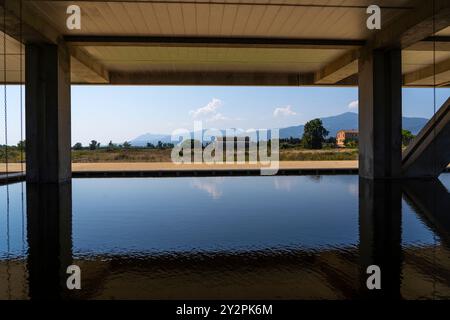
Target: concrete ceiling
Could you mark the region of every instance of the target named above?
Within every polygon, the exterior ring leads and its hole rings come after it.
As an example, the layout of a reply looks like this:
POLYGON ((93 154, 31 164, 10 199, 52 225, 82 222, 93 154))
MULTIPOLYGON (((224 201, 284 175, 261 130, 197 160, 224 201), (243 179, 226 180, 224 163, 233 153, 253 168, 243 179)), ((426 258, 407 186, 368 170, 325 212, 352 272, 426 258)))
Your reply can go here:
POLYGON ((32 42, 39 38, 53 42, 64 40, 69 48, 72 56, 71 82, 79 84, 181 84, 353 85, 357 84, 357 62, 360 50, 369 43, 381 44, 397 41, 403 49, 403 65, 405 86, 420 86, 447 85, 450 81, 450 29, 447 9, 449 5, 444 3, 440 11, 445 16, 436 18, 433 31, 428 10, 423 1, 399 0, 212 0, 202 0, 68 1, 23 0, 22 12, 17 0, 0 0, 0 9, 7 14, 6 36, 0 32, 0 83, 4 82, 4 40, 6 44, 6 83, 20 83, 24 78, 23 46, 19 42, 32 42), (375 3, 382 8, 382 29, 378 31, 366 29, 366 7, 375 3), (67 5, 79 5, 82 11, 81 30, 68 30, 66 26, 67 5), (439 37, 433 41, 412 36, 411 29, 416 34, 439 37), (428 73, 435 62, 439 74, 436 78, 428 73), (22 17, 22 34, 18 31, 22 17))

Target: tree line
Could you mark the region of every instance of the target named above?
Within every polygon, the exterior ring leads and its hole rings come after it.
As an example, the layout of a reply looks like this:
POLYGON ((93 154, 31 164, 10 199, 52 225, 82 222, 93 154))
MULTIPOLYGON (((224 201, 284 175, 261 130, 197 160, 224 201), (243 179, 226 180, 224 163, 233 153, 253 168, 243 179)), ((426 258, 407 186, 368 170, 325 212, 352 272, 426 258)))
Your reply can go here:
POLYGON ((157 144, 147 143, 146 146, 132 146, 131 142, 126 141, 121 144, 116 144, 111 141, 106 145, 101 145, 101 143, 95 140, 91 140, 91 142, 87 146, 83 146, 82 142, 78 142, 73 145, 73 150, 96 150, 105 149, 108 151, 123 149, 137 148, 142 149, 170 149, 174 147, 174 144, 170 143, 165 143, 159 140, 157 144))
MULTIPOLYGON (((305 124, 303 133, 302 138, 298 138, 280 139, 281 146, 287 147, 292 146, 298 145, 303 147, 307 149, 322 149, 324 145, 332 146, 336 146, 336 137, 328 137, 329 131, 324 127, 321 119, 313 119, 305 124)), ((407 147, 411 143, 415 137, 409 130, 402 129, 402 143, 403 147, 407 147)), ((351 138, 344 141, 345 146, 351 148, 358 148, 359 144, 359 140, 355 138, 351 138)))
MULTIPOLYGON (((301 138, 296 138, 292 137, 285 139, 280 139, 280 148, 286 148, 300 146, 306 149, 321 149, 325 146, 336 147, 336 137, 328 137, 329 132, 323 125, 322 120, 317 118, 307 122, 304 127, 304 131, 301 138)), ((110 151, 120 149, 140 148, 141 149, 170 149, 174 147, 174 143, 165 143, 159 140, 157 144, 148 143, 144 146, 132 146, 130 142, 126 141, 121 144, 114 144, 111 140, 107 145, 103 146, 97 140, 92 140, 88 146, 83 146, 81 142, 76 143, 73 147, 74 150, 92 150, 105 149, 110 151)), ((415 137, 410 131, 403 129, 402 132, 402 145, 405 147, 409 145, 415 137)), ((359 143, 358 139, 346 139, 344 142, 345 146, 351 148, 358 148, 359 143)), ((25 141, 21 142, 19 147, 24 148, 25 144, 25 141)))

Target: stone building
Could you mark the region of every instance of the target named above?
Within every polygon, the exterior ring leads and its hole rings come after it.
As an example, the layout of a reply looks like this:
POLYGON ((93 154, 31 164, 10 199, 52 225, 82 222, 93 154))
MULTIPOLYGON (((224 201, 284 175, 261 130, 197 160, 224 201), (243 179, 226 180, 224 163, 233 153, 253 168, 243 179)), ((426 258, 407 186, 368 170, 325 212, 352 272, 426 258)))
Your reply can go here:
POLYGON ((358 131, 356 130, 341 130, 337 132, 336 138, 336 142, 337 146, 341 147, 345 147, 345 140, 358 140, 358 131))

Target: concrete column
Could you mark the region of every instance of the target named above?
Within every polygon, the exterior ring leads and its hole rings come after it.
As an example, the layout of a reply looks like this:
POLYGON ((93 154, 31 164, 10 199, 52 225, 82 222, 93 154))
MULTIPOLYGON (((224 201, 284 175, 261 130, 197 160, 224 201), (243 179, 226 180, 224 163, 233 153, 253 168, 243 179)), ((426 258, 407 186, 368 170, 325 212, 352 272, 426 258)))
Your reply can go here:
POLYGON ((361 177, 372 179, 399 178, 401 174, 401 165, 402 93, 401 49, 391 50, 374 50, 362 55, 359 61, 359 169, 361 177))
POLYGON ((27 181, 34 183, 55 183, 69 181, 71 177, 71 136, 70 57, 64 45, 40 44, 26 44, 26 57, 25 61, 26 69, 26 169, 27 181))

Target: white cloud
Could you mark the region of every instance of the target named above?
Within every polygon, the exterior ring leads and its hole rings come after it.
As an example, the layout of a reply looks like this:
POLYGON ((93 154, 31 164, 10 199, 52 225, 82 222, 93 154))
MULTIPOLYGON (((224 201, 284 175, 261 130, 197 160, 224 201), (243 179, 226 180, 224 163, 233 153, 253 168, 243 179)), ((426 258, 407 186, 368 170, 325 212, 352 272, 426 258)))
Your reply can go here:
POLYGON ((221 189, 221 185, 224 180, 224 179, 219 177, 216 179, 212 180, 208 180, 208 178, 202 179, 194 179, 191 184, 191 186, 197 189, 202 190, 206 192, 215 200, 219 199, 221 198, 223 193, 221 189))
POLYGON ((291 106, 289 105, 285 107, 279 107, 274 110, 273 115, 274 117, 283 116, 291 116, 296 115, 298 114, 294 111, 293 111, 291 106))
POLYGON ((206 120, 209 122, 212 122, 225 120, 229 120, 229 118, 220 113, 217 113, 215 114, 210 118, 206 120))
POLYGON ((359 195, 359 191, 358 186, 359 185, 355 184, 352 183, 348 185, 348 191, 350 195, 355 196, 355 197, 359 195))
POLYGON ((207 106, 201 107, 195 110, 192 110, 188 113, 195 119, 196 119, 207 115, 216 113, 217 109, 223 105, 223 103, 220 99, 214 98, 206 105, 207 106))
POLYGON ((356 101, 355 99, 355 101, 353 101, 348 104, 348 108, 351 109, 357 109, 359 104, 357 99, 356 101))
POLYGON ((283 177, 279 176, 275 176, 274 183, 275 189, 278 190, 290 192, 297 184, 298 179, 292 179, 292 177, 288 177, 284 176, 283 177))
POLYGON ((234 118, 229 116, 227 116, 217 110, 222 107, 223 101, 214 97, 208 104, 195 110, 191 110, 189 113, 193 119, 208 122, 232 121, 242 121, 245 119, 238 117, 234 118))

